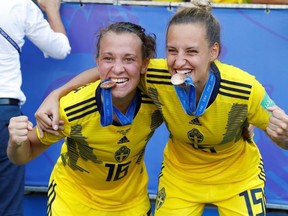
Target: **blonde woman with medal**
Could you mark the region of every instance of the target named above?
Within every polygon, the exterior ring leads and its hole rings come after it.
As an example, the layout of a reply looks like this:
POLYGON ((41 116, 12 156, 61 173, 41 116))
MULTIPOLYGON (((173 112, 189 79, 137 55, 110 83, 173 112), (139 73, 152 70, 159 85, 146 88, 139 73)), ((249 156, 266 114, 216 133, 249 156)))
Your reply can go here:
POLYGON ((265 131, 270 138, 278 145, 284 149, 288 149, 288 117, 269 97, 262 85, 250 74, 236 67, 222 63, 217 59, 221 50, 220 31, 220 25, 212 14, 210 5, 197 4, 192 8, 181 9, 169 21, 166 37, 166 52, 167 60, 150 60, 148 72, 142 85, 162 113, 171 134, 164 152, 164 158, 159 181, 155 215, 175 216, 197 216, 202 214, 206 204, 214 204, 218 209, 219 215, 231 216, 266 215, 265 204, 265 174, 263 162, 258 148, 253 139, 247 140, 242 137, 242 129, 249 123, 265 131), (159 76, 165 81, 171 76, 174 87, 168 81, 159 85, 159 76))
POLYGON ((97 55, 96 59, 101 80, 83 86, 61 98, 59 111, 60 117, 64 122, 64 127, 57 135, 46 133, 41 137, 37 128, 32 128, 32 124, 26 116, 15 117, 10 120, 9 128, 10 136, 7 152, 10 160, 17 164, 23 164, 32 160, 42 153, 54 143, 65 137, 60 156, 52 172, 48 189, 48 215, 59 216, 67 215, 72 216, 84 215, 89 216, 147 216, 152 214, 148 194, 148 177, 144 161, 144 153, 146 145, 156 129, 162 122, 162 116, 150 98, 142 94, 137 87, 141 78, 145 73, 149 59, 155 55, 155 40, 154 35, 147 35, 142 27, 128 22, 119 22, 111 25, 101 31, 97 45, 97 55))
POLYGON ((288 117, 270 98, 261 84, 250 74, 238 68, 221 62, 217 59, 221 50, 220 31, 220 25, 212 14, 210 5, 195 4, 195 7, 179 10, 170 20, 166 35, 166 53, 167 59, 154 59, 150 61, 147 74, 141 85, 161 111, 171 135, 164 151, 164 158, 159 181, 155 216, 193 216, 202 215, 205 205, 212 204, 218 208, 219 215, 223 216, 266 215, 265 204, 265 174, 263 162, 258 148, 253 139, 244 139, 242 135, 242 129, 249 123, 263 130, 281 148, 288 149, 288 117), (165 83, 159 84, 159 76, 165 83), (174 85, 169 84, 169 76, 174 85))
MULTIPOLYGON (((252 124, 266 132, 273 142, 282 148, 288 149, 288 115, 271 100, 263 86, 250 74, 236 67, 221 62, 217 59, 221 51, 220 30, 220 25, 211 12, 210 4, 195 3, 192 7, 179 10, 170 20, 166 35, 166 51, 167 59, 151 59, 146 73, 140 84, 141 89, 149 95, 163 115, 167 127, 170 133, 169 139, 164 151, 164 158, 159 180, 155 216, 198 216, 202 215, 205 205, 212 204, 218 208, 219 215, 226 216, 266 215, 265 182, 265 173, 263 161, 257 145, 252 138, 246 140, 242 135, 242 131, 248 124, 252 124)), ((58 122, 58 118, 52 106, 35 113, 43 118, 39 121, 43 125, 52 123, 45 120, 44 110, 54 115, 53 126, 58 122)), ((91 74, 94 69, 78 76, 95 79, 91 74)), ((61 95, 62 89, 54 91, 51 95, 61 95)), ((80 82, 75 79, 67 86, 80 82)), ((51 97, 47 100, 53 101, 54 105, 58 102, 51 97)))

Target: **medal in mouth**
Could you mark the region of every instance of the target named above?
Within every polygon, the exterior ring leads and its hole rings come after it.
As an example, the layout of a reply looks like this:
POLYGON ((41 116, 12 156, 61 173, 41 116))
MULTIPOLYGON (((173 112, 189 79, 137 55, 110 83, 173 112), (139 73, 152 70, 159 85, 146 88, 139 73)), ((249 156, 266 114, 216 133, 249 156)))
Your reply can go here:
POLYGON ((100 86, 101 88, 108 89, 114 87, 116 84, 116 82, 109 80, 105 80, 101 82, 100 86))
POLYGON ((171 78, 171 83, 174 85, 181 85, 185 83, 186 77, 187 75, 182 73, 180 74, 181 73, 178 73, 174 74, 171 78))

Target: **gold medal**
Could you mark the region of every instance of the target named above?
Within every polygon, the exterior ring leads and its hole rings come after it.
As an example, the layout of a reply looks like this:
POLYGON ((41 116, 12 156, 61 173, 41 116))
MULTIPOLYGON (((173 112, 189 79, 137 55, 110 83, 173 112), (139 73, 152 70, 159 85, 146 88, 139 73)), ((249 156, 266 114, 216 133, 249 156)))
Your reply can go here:
POLYGON ((116 82, 109 80, 107 81, 105 81, 100 84, 100 87, 103 88, 107 89, 110 88, 114 87, 116 84, 116 82))
POLYGON ((171 78, 171 83, 174 85, 180 85, 185 83, 186 75, 187 74, 181 74, 178 73, 174 74, 171 78))

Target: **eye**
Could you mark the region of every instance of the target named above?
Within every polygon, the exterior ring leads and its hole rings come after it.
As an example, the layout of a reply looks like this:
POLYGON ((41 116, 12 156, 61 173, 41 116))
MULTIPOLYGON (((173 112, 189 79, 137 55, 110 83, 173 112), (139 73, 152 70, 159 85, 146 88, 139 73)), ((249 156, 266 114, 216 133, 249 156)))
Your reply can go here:
POLYGON ((124 61, 127 63, 131 63, 135 61, 135 59, 133 58, 127 57, 129 58, 125 58, 124 61))
POLYGON ((113 60, 113 58, 111 57, 106 57, 108 56, 104 57, 103 56, 103 60, 106 62, 112 62, 113 60))
POLYGON ((174 55, 177 54, 177 50, 172 48, 167 48, 167 53, 172 54, 170 55, 174 55))
POLYGON ((188 50, 185 52, 189 55, 197 55, 198 53, 198 51, 194 49, 190 49, 192 50, 188 50))

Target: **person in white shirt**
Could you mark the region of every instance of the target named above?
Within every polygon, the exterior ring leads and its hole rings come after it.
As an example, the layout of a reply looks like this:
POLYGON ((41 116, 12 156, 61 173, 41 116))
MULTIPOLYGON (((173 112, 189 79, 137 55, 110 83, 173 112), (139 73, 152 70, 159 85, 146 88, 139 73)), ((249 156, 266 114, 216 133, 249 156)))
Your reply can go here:
POLYGON ((26 98, 24 93, 21 90, 22 78, 20 61, 21 49, 25 42, 25 36, 42 51, 45 57, 50 57, 58 59, 64 59, 70 53, 71 49, 64 26, 61 19, 59 11, 60 7, 60 0, 38 0, 39 8, 32 0, 2 0, 0 3, 0 216, 23 216, 24 176, 25 170, 24 166, 17 166, 11 163, 7 156, 7 148, 9 135, 7 126, 8 126, 10 118, 21 114, 21 107, 25 102, 26 98), (48 21, 44 17, 41 9, 46 12, 48 21))

